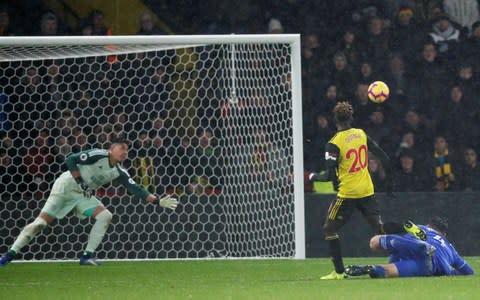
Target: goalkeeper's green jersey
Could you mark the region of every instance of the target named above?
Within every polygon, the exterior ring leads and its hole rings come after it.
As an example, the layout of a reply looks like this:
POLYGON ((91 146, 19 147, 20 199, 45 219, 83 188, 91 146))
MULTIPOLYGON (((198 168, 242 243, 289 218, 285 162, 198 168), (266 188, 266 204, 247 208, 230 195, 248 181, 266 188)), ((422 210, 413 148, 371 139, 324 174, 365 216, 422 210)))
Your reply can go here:
POLYGON ((74 189, 81 191, 80 187, 75 181, 70 171, 79 171, 84 183, 90 188, 94 190, 117 179, 123 185, 127 188, 127 192, 131 195, 145 199, 150 193, 140 186, 136 184, 125 169, 119 164, 112 166, 109 160, 109 151, 102 149, 92 149, 72 154, 67 157, 65 162, 69 171, 63 173, 61 176, 68 181, 68 185, 74 189))

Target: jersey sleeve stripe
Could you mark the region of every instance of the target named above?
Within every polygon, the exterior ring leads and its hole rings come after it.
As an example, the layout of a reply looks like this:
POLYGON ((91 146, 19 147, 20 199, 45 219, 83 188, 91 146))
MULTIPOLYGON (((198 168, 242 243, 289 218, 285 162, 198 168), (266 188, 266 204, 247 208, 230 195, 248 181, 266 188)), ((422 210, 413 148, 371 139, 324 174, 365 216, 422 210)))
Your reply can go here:
POLYGON ((118 169, 124 173, 128 178, 130 178, 130 174, 122 167, 118 166, 118 169))
POLYGON ((88 153, 89 157, 98 156, 108 156, 108 151, 104 150, 94 150, 89 152, 88 153))

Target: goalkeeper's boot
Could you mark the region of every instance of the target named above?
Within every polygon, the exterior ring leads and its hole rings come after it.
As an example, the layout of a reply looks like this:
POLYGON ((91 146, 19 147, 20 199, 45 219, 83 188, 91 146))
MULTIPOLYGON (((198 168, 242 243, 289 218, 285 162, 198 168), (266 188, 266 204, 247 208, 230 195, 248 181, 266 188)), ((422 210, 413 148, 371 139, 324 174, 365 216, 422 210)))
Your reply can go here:
POLYGON ((3 267, 10 263, 14 258, 14 255, 12 255, 9 253, 8 253, 4 255, 0 258, 0 267, 3 267))
POLYGON ((407 232, 419 239, 423 241, 425 241, 427 240, 427 236, 424 230, 423 230, 410 220, 407 220, 404 224, 404 228, 406 232, 407 232))
POLYGON ((97 261, 91 254, 84 254, 80 259, 80 265, 94 266, 98 266, 101 265, 101 262, 97 261))
POLYGON ((355 276, 370 275, 373 271, 374 273, 374 266, 370 265, 350 265, 345 268, 345 273, 349 276, 355 276))
POLYGON ((323 276, 319 279, 324 280, 340 280, 348 278, 346 277, 348 276, 344 273, 340 273, 340 274, 335 271, 332 271, 330 274, 323 276))

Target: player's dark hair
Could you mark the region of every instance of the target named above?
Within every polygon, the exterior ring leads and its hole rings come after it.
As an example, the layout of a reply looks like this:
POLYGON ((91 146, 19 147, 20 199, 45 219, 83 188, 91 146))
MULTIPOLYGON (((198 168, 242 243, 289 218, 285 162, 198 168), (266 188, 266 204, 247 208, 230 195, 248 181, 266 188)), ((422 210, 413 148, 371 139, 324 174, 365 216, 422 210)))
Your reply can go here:
POLYGON ((115 144, 127 144, 129 146, 130 144, 128 140, 123 137, 115 137, 113 138, 112 138, 110 142, 110 146, 114 145, 115 144))
POLYGON ((431 218, 429 222, 429 225, 433 226, 434 228, 442 233, 446 234, 448 230, 448 221, 445 219, 438 216, 435 216, 431 218))
POLYGON ((334 114, 335 121, 339 124, 346 125, 350 125, 350 124, 353 120, 353 108, 348 102, 344 101, 345 102, 338 102, 334 108, 333 110, 334 114))

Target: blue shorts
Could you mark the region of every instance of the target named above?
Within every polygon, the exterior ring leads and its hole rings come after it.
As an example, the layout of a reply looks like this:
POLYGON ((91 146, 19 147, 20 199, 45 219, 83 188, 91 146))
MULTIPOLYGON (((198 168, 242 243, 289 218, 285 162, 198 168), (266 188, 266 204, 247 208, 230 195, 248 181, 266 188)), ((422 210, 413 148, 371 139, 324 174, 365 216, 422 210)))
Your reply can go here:
POLYGON ((408 235, 385 235, 380 237, 380 242, 381 248, 387 250, 390 255, 389 259, 389 263, 393 263, 397 267, 400 277, 419 276, 428 276, 432 275, 432 257, 428 253, 428 244, 415 238, 415 237, 408 235))
POLYGON ((431 257, 428 257, 424 259, 409 259, 397 261, 393 263, 397 268, 399 273, 399 277, 425 276, 432 276, 432 270, 431 257))

